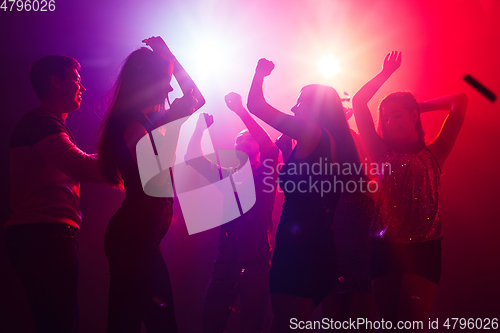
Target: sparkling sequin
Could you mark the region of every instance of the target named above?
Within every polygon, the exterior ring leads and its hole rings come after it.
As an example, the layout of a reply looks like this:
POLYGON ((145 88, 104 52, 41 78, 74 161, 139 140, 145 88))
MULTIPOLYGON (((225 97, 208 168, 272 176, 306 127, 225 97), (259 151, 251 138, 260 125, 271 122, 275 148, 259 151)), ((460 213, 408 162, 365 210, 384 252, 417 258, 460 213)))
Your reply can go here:
POLYGON ((439 195, 441 171, 439 166, 431 152, 426 147, 417 153, 400 153, 390 150, 385 153, 381 160, 382 171, 378 178, 379 189, 376 207, 370 233, 372 238, 379 238, 389 242, 402 243, 408 243, 429 241, 442 237, 442 231, 439 208, 439 195))

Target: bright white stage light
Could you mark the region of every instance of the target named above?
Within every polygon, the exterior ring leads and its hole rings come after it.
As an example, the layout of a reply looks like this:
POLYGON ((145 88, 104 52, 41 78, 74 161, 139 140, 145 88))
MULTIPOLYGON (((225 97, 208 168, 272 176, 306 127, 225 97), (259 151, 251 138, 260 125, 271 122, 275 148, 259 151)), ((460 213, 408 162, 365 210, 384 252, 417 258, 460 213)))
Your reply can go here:
POLYGON ((317 63, 318 68, 319 72, 323 74, 326 78, 329 78, 335 76, 340 70, 340 69, 339 65, 336 59, 331 54, 326 56, 325 56, 320 60, 317 63))
POLYGON ((230 63, 228 60, 228 47, 224 45, 217 40, 213 38, 208 39, 200 41, 193 53, 192 56, 195 60, 196 66, 196 70, 205 75, 213 74, 224 70, 226 66, 230 63))
POLYGON ((237 53, 237 49, 231 35, 213 32, 207 32, 203 33, 199 32, 193 33, 185 39, 190 42, 184 44, 183 55, 183 66, 189 71, 199 88, 205 90, 212 89, 216 86, 224 85, 234 79, 234 75, 238 70, 238 61, 242 58, 237 53))

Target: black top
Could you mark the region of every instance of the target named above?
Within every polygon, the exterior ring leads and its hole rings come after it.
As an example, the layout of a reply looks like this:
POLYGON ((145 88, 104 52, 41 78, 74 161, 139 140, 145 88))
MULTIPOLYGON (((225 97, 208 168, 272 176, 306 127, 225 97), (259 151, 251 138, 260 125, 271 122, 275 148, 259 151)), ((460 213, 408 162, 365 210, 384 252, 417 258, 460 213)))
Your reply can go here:
POLYGON ((332 160, 330 138, 327 131, 322 129, 320 140, 313 152, 304 158, 296 158, 296 149, 293 150, 288 160, 281 170, 279 182, 285 196, 282 213, 276 236, 275 250, 272 261, 270 279, 270 287, 271 293, 280 293, 299 297, 312 298, 317 306, 332 289, 336 275, 336 259, 332 225, 334 212, 347 177, 339 175, 337 168, 331 168, 332 160))
POLYGON ((322 129, 321 137, 319 142, 314 151, 309 155, 303 158, 296 158, 296 147, 292 152, 286 163, 281 170, 279 180, 280 186, 285 194, 281 223, 287 223, 286 216, 293 216, 302 220, 307 220, 307 222, 293 227, 297 232, 300 229, 304 236, 308 235, 308 231, 314 232, 318 232, 323 229, 330 229, 333 218, 333 213, 336 207, 346 180, 344 176, 337 174, 337 167, 331 167, 332 160, 330 139, 327 131, 322 129))
POLYGON ((135 121, 142 125, 146 130, 149 133, 165 123, 164 115, 160 114, 150 117, 150 121, 141 111, 134 109, 127 112, 120 113, 120 118, 115 119, 111 119, 110 126, 111 136, 116 140, 113 148, 118 168, 122 177, 127 197, 147 197, 153 199, 166 199, 164 198, 157 198, 148 196, 144 191, 142 185, 138 166, 125 141, 124 134, 127 128, 131 122, 135 121))

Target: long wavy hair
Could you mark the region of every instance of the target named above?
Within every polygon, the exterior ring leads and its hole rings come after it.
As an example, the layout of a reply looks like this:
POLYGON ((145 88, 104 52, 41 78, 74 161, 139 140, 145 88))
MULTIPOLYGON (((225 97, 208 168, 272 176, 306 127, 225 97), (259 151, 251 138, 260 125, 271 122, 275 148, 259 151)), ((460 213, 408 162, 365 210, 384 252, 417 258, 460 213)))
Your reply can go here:
POLYGON ((413 94, 409 92, 395 92, 386 96, 381 102, 379 106, 378 133, 389 145, 394 144, 389 138, 386 132, 385 123, 382 119, 384 107, 389 103, 400 103, 405 110, 411 111, 416 110, 418 114, 418 118, 415 126, 415 130, 418 138, 420 142, 425 143, 425 136, 422 125, 420 117, 420 106, 413 94))
MULTIPOLYGON (((334 139, 339 162, 343 167, 345 162, 352 166, 351 167, 360 165, 359 155, 349 127, 346 118, 342 103, 338 93, 333 87, 323 85, 313 84, 302 87, 301 92, 307 91, 311 91, 313 94, 312 104, 320 110, 318 115, 321 127, 325 128, 334 139)), ((364 173, 357 175, 353 175, 353 178, 365 178, 364 173)))
POLYGON ((116 145, 118 138, 115 137, 116 133, 112 128, 118 123, 127 119, 133 110, 141 110, 148 107, 164 103, 165 97, 163 89, 164 85, 170 82, 173 67, 173 63, 164 59, 158 54, 153 52, 147 48, 141 48, 132 52, 126 59, 114 86, 113 91, 112 98, 100 129, 100 138, 98 146, 98 163, 101 174, 103 178, 109 185, 123 190, 123 180, 119 171, 117 163, 118 158, 116 145))

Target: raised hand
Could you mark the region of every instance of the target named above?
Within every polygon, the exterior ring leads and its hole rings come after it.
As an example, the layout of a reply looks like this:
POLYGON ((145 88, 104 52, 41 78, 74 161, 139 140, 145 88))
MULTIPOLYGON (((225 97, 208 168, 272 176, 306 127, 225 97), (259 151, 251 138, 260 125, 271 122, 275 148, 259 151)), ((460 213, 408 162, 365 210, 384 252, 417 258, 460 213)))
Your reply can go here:
POLYGON ((175 58, 170 50, 162 38, 163 37, 157 36, 152 36, 152 37, 142 40, 142 42, 149 46, 153 49, 153 51, 165 57, 170 58, 175 58))
POLYGON ((266 76, 270 75, 273 70, 275 66, 273 62, 268 60, 264 58, 261 58, 258 62, 256 69, 256 74, 261 74, 262 76, 266 76))
POLYGON ((276 146, 281 150, 282 154, 283 160, 286 161, 290 155, 292 151, 292 138, 284 134, 281 134, 275 141, 276 146))
POLYGON ((240 115, 243 111, 243 113, 247 111, 246 110, 243 105, 242 102, 242 97, 238 93, 232 92, 225 96, 225 100, 227 107, 238 115, 240 115))
POLYGON ((213 115, 212 115, 205 113, 200 113, 196 125, 196 129, 199 130, 204 130, 209 128, 214 122, 214 120, 213 115))
POLYGON ((291 152, 292 142, 292 138, 284 134, 281 134, 275 141, 276 144, 280 150, 290 150, 291 152))
POLYGON ((198 102, 196 98, 193 96, 192 91, 188 94, 186 94, 180 98, 176 98, 171 105, 170 109, 168 110, 168 114, 171 119, 174 120, 190 116, 192 114, 195 112, 195 107, 198 102))
POLYGON ((394 51, 392 51, 385 57, 383 65, 382 72, 384 72, 390 75, 393 73, 400 67, 402 59, 402 52, 394 51))

